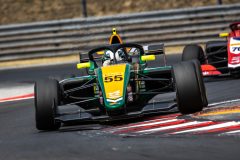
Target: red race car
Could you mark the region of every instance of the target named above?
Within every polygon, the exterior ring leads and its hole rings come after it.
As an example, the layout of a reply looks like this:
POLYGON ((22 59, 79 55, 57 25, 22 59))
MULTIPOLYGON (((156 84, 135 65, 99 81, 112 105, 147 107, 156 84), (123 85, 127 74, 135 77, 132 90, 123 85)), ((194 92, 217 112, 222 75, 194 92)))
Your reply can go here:
POLYGON ((198 59, 200 61, 203 75, 206 76, 230 75, 235 76, 240 76, 240 22, 237 22, 230 24, 231 33, 221 33, 220 32, 219 37, 226 37, 226 40, 213 41, 209 41, 206 43, 205 54, 201 46, 194 44, 192 44, 185 46, 182 56, 182 60, 185 61, 194 59, 198 59))

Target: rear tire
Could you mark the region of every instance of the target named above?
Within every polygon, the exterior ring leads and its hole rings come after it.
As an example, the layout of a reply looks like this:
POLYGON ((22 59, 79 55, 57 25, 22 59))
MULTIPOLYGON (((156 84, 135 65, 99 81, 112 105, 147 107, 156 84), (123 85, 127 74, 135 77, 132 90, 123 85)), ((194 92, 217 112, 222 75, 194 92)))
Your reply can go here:
POLYGON ((199 62, 195 60, 196 61, 192 61, 182 62, 173 66, 173 71, 175 83, 176 91, 176 95, 178 104, 178 108, 181 113, 184 114, 189 114, 194 113, 200 111, 205 107, 208 105, 207 99, 206 96, 205 87, 203 81, 203 79, 201 73, 200 66, 199 62))
POLYGON ((186 45, 184 48, 182 56, 182 61, 194 60, 196 60, 194 59, 199 60, 200 63, 203 64, 205 63, 205 58, 203 50, 201 46, 194 44, 189 44, 191 45, 186 45))
POLYGON ((36 128, 39 130, 56 130, 60 128, 61 124, 60 122, 56 122, 54 118, 55 118, 56 110, 57 105, 59 105, 60 96, 59 95, 60 89, 59 84, 57 80, 53 80, 49 79, 47 80, 40 80, 36 82, 34 87, 35 99, 35 112, 36 124, 36 128))

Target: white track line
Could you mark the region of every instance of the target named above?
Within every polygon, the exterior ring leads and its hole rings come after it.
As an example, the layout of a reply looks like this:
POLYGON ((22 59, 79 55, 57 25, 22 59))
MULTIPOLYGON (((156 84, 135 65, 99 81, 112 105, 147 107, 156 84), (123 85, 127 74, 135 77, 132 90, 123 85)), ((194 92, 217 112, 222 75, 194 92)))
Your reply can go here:
POLYGON ((220 102, 212 103, 207 106, 211 106, 209 107, 213 106, 216 106, 217 105, 230 103, 235 102, 240 102, 240 99, 236 99, 232 100, 224 101, 220 102))
POLYGON ((238 125, 240 124, 240 122, 230 121, 232 122, 229 122, 218 124, 208 126, 204 127, 202 127, 194 129, 187 130, 171 133, 172 134, 179 134, 192 132, 196 132, 207 131, 209 130, 222 128, 227 127, 238 125))
POLYGON ((189 122, 181 124, 173 125, 164 127, 160 127, 152 129, 145 130, 134 132, 137 133, 150 134, 156 132, 167 130, 171 129, 175 129, 183 127, 187 127, 188 126, 200 124, 210 122, 212 121, 197 122, 199 121, 192 121, 194 122, 189 122))
POLYGON ((183 120, 177 119, 168 119, 170 120, 160 121, 160 120, 157 122, 147 123, 136 125, 138 124, 129 126, 117 128, 112 130, 110 130, 110 132, 114 132, 126 129, 128 129, 140 127, 149 126, 161 124, 172 122, 181 121, 183 120))
POLYGON ((178 115, 169 115, 169 117, 163 116, 165 117, 156 117, 156 119, 147 120, 145 121, 132 123, 130 124, 124 125, 113 127, 112 127, 107 131, 118 129, 122 129, 122 128, 124 129, 125 127, 129 127, 133 126, 138 125, 149 123, 162 121, 166 120, 175 119, 177 119, 175 118, 181 114, 176 114, 178 115))
POLYGON ((232 131, 223 133, 224 134, 231 134, 240 133, 240 130, 234 130, 236 131, 232 131))
POLYGON ((180 115, 173 116, 169 115, 169 117, 159 118, 148 120, 140 122, 138 122, 134 124, 135 123, 127 125, 130 126, 137 124, 142 124, 154 122, 157 122, 165 120, 174 119, 178 116, 180 115))

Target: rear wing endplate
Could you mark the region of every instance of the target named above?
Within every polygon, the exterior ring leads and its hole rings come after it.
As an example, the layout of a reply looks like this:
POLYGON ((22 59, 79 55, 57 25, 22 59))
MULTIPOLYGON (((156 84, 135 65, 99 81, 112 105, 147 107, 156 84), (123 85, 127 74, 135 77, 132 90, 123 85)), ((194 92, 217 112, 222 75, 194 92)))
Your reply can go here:
POLYGON ((145 46, 143 46, 144 51, 146 55, 156 55, 165 54, 164 48, 164 44, 162 43, 158 44, 145 46))

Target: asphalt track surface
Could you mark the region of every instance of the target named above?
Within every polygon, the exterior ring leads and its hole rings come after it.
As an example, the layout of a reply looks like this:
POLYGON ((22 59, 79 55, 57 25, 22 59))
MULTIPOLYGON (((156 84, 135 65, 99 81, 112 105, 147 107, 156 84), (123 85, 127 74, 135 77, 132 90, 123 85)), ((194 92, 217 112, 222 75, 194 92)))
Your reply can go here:
MULTIPOLYGON (((107 134, 100 130, 109 126, 97 125, 90 125, 63 127, 62 130, 50 132, 40 132, 35 129, 33 99, 20 101, 0 103, 0 160, 26 160, 30 159, 39 160, 67 160, 73 160, 78 159, 89 160, 104 159, 102 160, 115 159, 115 160, 122 159, 140 160, 147 159, 199 159, 239 159, 239 154, 240 136, 236 135, 232 136, 228 136, 215 134, 191 135, 157 135, 135 136, 136 137, 107 134)), ((73 74, 77 74, 80 72, 74 68, 76 66, 70 65, 65 65, 45 67, 40 67, 0 71, 0 86, 5 86, 22 83, 29 84, 40 78, 49 77, 59 77, 59 78, 73 74)), ((207 91, 209 103, 231 100, 240 98, 240 79, 223 79, 206 82, 207 91)), ((167 57, 172 64, 179 60, 178 56, 167 57)), ((235 116, 235 120, 239 120, 239 116, 235 116)))

